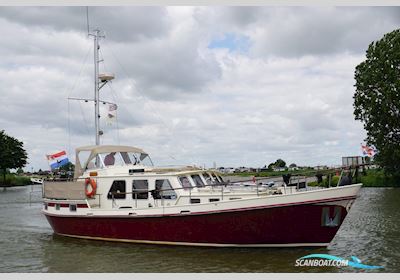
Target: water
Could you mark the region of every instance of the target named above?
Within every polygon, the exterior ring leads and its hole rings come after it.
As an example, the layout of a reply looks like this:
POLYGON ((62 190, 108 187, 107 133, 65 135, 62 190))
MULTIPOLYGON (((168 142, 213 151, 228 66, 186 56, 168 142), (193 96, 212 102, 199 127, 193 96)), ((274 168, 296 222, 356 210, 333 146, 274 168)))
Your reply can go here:
POLYGON ((365 264, 385 266, 372 272, 400 272, 400 213, 399 209, 400 189, 390 188, 364 188, 337 235, 328 248, 283 248, 279 249, 263 248, 252 249, 238 248, 204 248, 142 245, 84 240, 55 236, 41 212, 41 197, 40 186, 33 187, 32 199, 33 203, 29 205, 29 194, 32 187, 14 187, 6 190, 0 189, 0 272, 164 272, 361 272, 361 270, 347 267, 342 268, 324 267, 294 267, 295 259, 308 254, 319 253, 331 254, 348 259, 351 256, 358 256, 365 264))

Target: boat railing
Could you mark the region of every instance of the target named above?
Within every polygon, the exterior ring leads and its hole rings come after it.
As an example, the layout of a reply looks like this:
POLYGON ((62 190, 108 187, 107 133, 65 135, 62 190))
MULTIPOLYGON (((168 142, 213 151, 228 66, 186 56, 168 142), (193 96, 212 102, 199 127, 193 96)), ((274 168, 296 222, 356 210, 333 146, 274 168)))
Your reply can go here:
MULTIPOLYGON (((229 181, 226 182, 220 182, 212 184, 197 185, 188 187, 173 188, 164 190, 156 190, 158 189, 150 190, 134 190, 130 192, 110 192, 112 199, 112 206, 113 208, 117 206, 115 195, 127 195, 131 194, 134 195, 135 207, 136 209, 138 206, 138 195, 140 194, 149 193, 154 199, 155 203, 157 203, 157 199, 161 199, 161 205, 164 206, 164 200, 166 199, 163 193, 168 192, 179 190, 185 190, 189 191, 189 202, 192 198, 192 189, 198 188, 211 187, 213 192, 217 186, 220 192, 221 202, 224 198, 224 192, 226 188, 230 183, 229 181)), ((260 192, 259 188, 262 183, 258 183, 256 186, 256 195, 260 197, 260 192)))

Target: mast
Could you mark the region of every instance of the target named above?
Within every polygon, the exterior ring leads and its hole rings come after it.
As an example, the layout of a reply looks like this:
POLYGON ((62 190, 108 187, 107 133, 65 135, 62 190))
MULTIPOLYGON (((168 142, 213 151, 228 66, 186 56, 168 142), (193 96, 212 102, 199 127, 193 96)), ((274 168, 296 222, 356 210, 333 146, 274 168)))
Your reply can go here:
POLYGON ((94 29, 94 34, 90 34, 95 37, 94 38, 94 91, 94 95, 95 117, 95 144, 98 145, 100 144, 99 123, 100 116, 99 107, 99 61, 99 47, 100 49, 99 42, 99 34, 100 30, 96 29, 95 31, 94 29))
POLYGON ((103 86, 114 79, 115 77, 113 73, 99 73, 99 65, 103 60, 99 60, 99 51, 100 47, 99 42, 100 38, 105 38, 103 32, 98 29, 94 29, 88 36, 92 36, 94 40, 94 99, 68 97, 69 100, 76 100, 88 102, 89 101, 93 101, 95 106, 94 110, 95 116, 95 145, 100 145, 100 136, 103 135, 103 131, 100 130, 100 111, 99 109, 100 103, 112 105, 116 108, 116 104, 112 102, 105 101, 100 99, 99 93, 103 86))
MULTIPOLYGON (((99 63, 103 61, 99 59, 99 51, 100 47, 99 42, 100 38, 106 38, 99 29, 95 29, 93 32, 88 34, 89 36, 93 36, 94 40, 94 99, 90 101, 94 101, 95 110, 95 145, 100 145, 100 136, 104 133, 100 129, 100 113, 99 106, 101 101, 104 104, 116 104, 109 102, 100 100, 99 93, 101 88, 110 81, 114 79, 114 74, 110 73, 105 73, 99 74, 99 63)), ((87 101, 87 99, 75 98, 70 98, 68 99, 83 100, 87 101)))

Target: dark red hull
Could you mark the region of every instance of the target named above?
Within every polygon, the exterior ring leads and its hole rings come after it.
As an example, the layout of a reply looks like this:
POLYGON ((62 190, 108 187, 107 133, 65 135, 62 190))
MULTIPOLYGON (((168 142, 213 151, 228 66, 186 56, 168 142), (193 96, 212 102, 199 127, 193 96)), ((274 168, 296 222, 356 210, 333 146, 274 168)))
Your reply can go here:
POLYGON ((216 213, 196 215, 165 216, 147 217, 112 217, 108 216, 98 217, 66 217, 45 214, 56 234, 80 237, 119 241, 147 242, 173 244, 198 245, 239 245, 243 246, 250 245, 280 245, 289 244, 304 246, 326 245, 332 240, 347 214, 345 207, 334 205, 316 205, 308 204, 269 208, 243 210, 243 211, 216 213), (323 215, 334 215, 339 209, 340 215, 337 226, 325 226, 323 215))

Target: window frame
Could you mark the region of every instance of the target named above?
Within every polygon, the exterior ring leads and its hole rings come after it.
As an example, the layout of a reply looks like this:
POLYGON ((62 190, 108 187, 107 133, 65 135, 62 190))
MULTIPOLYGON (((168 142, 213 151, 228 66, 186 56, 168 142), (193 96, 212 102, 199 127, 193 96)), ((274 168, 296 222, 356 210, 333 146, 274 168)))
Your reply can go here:
POLYGON ((154 188, 156 192, 154 193, 157 195, 157 199, 175 199, 177 198, 177 194, 170 179, 166 178, 157 178, 159 179, 155 179, 154 184, 154 188), (165 192, 157 192, 157 181, 167 181, 169 185, 170 188, 168 189, 162 189, 162 187, 164 184, 161 185, 161 189, 159 189, 164 191, 165 192), (174 193, 174 195, 170 195, 170 196, 162 194, 167 191, 170 191, 174 193), (174 198, 171 196, 175 196, 174 198), (158 193, 158 195, 156 194, 158 193))
POLYGON ((137 193, 137 199, 144 200, 148 200, 149 196, 149 180, 147 179, 141 179, 137 178, 139 179, 133 179, 132 182, 131 187, 132 185, 132 198, 135 199, 136 199, 134 190, 147 190, 147 192, 139 193, 137 193), (138 189, 134 188, 134 182, 136 181, 143 181, 147 182, 147 188, 145 189, 138 189), (143 197, 140 197, 141 196, 143 197))
POLYGON ((107 199, 118 199, 118 200, 122 199, 126 199, 126 180, 114 180, 111 185, 107 193, 107 199), (119 190, 113 191, 112 189, 114 185, 115 182, 123 182, 124 184, 124 190, 119 192, 121 192, 121 194, 114 194, 114 198, 113 195, 110 193, 112 192, 116 192, 119 190))
POLYGON ((200 175, 201 174, 191 174, 190 176, 194 182, 196 187, 204 187, 205 185, 205 184, 202 179, 200 175), (198 184, 198 183, 193 176, 198 176, 199 179, 200 177, 200 182, 202 183, 198 184))
POLYGON ((193 188, 194 185, 193 184, 189 177, 190 176, 184 175, 180 176, 178 176, 178 180, 181 187, 185 190, 192 188, 193 188), (183 184, 181 180, 181 178, 186 178, 189 184, 189 186, 187 187, 183 186, 183 184))

